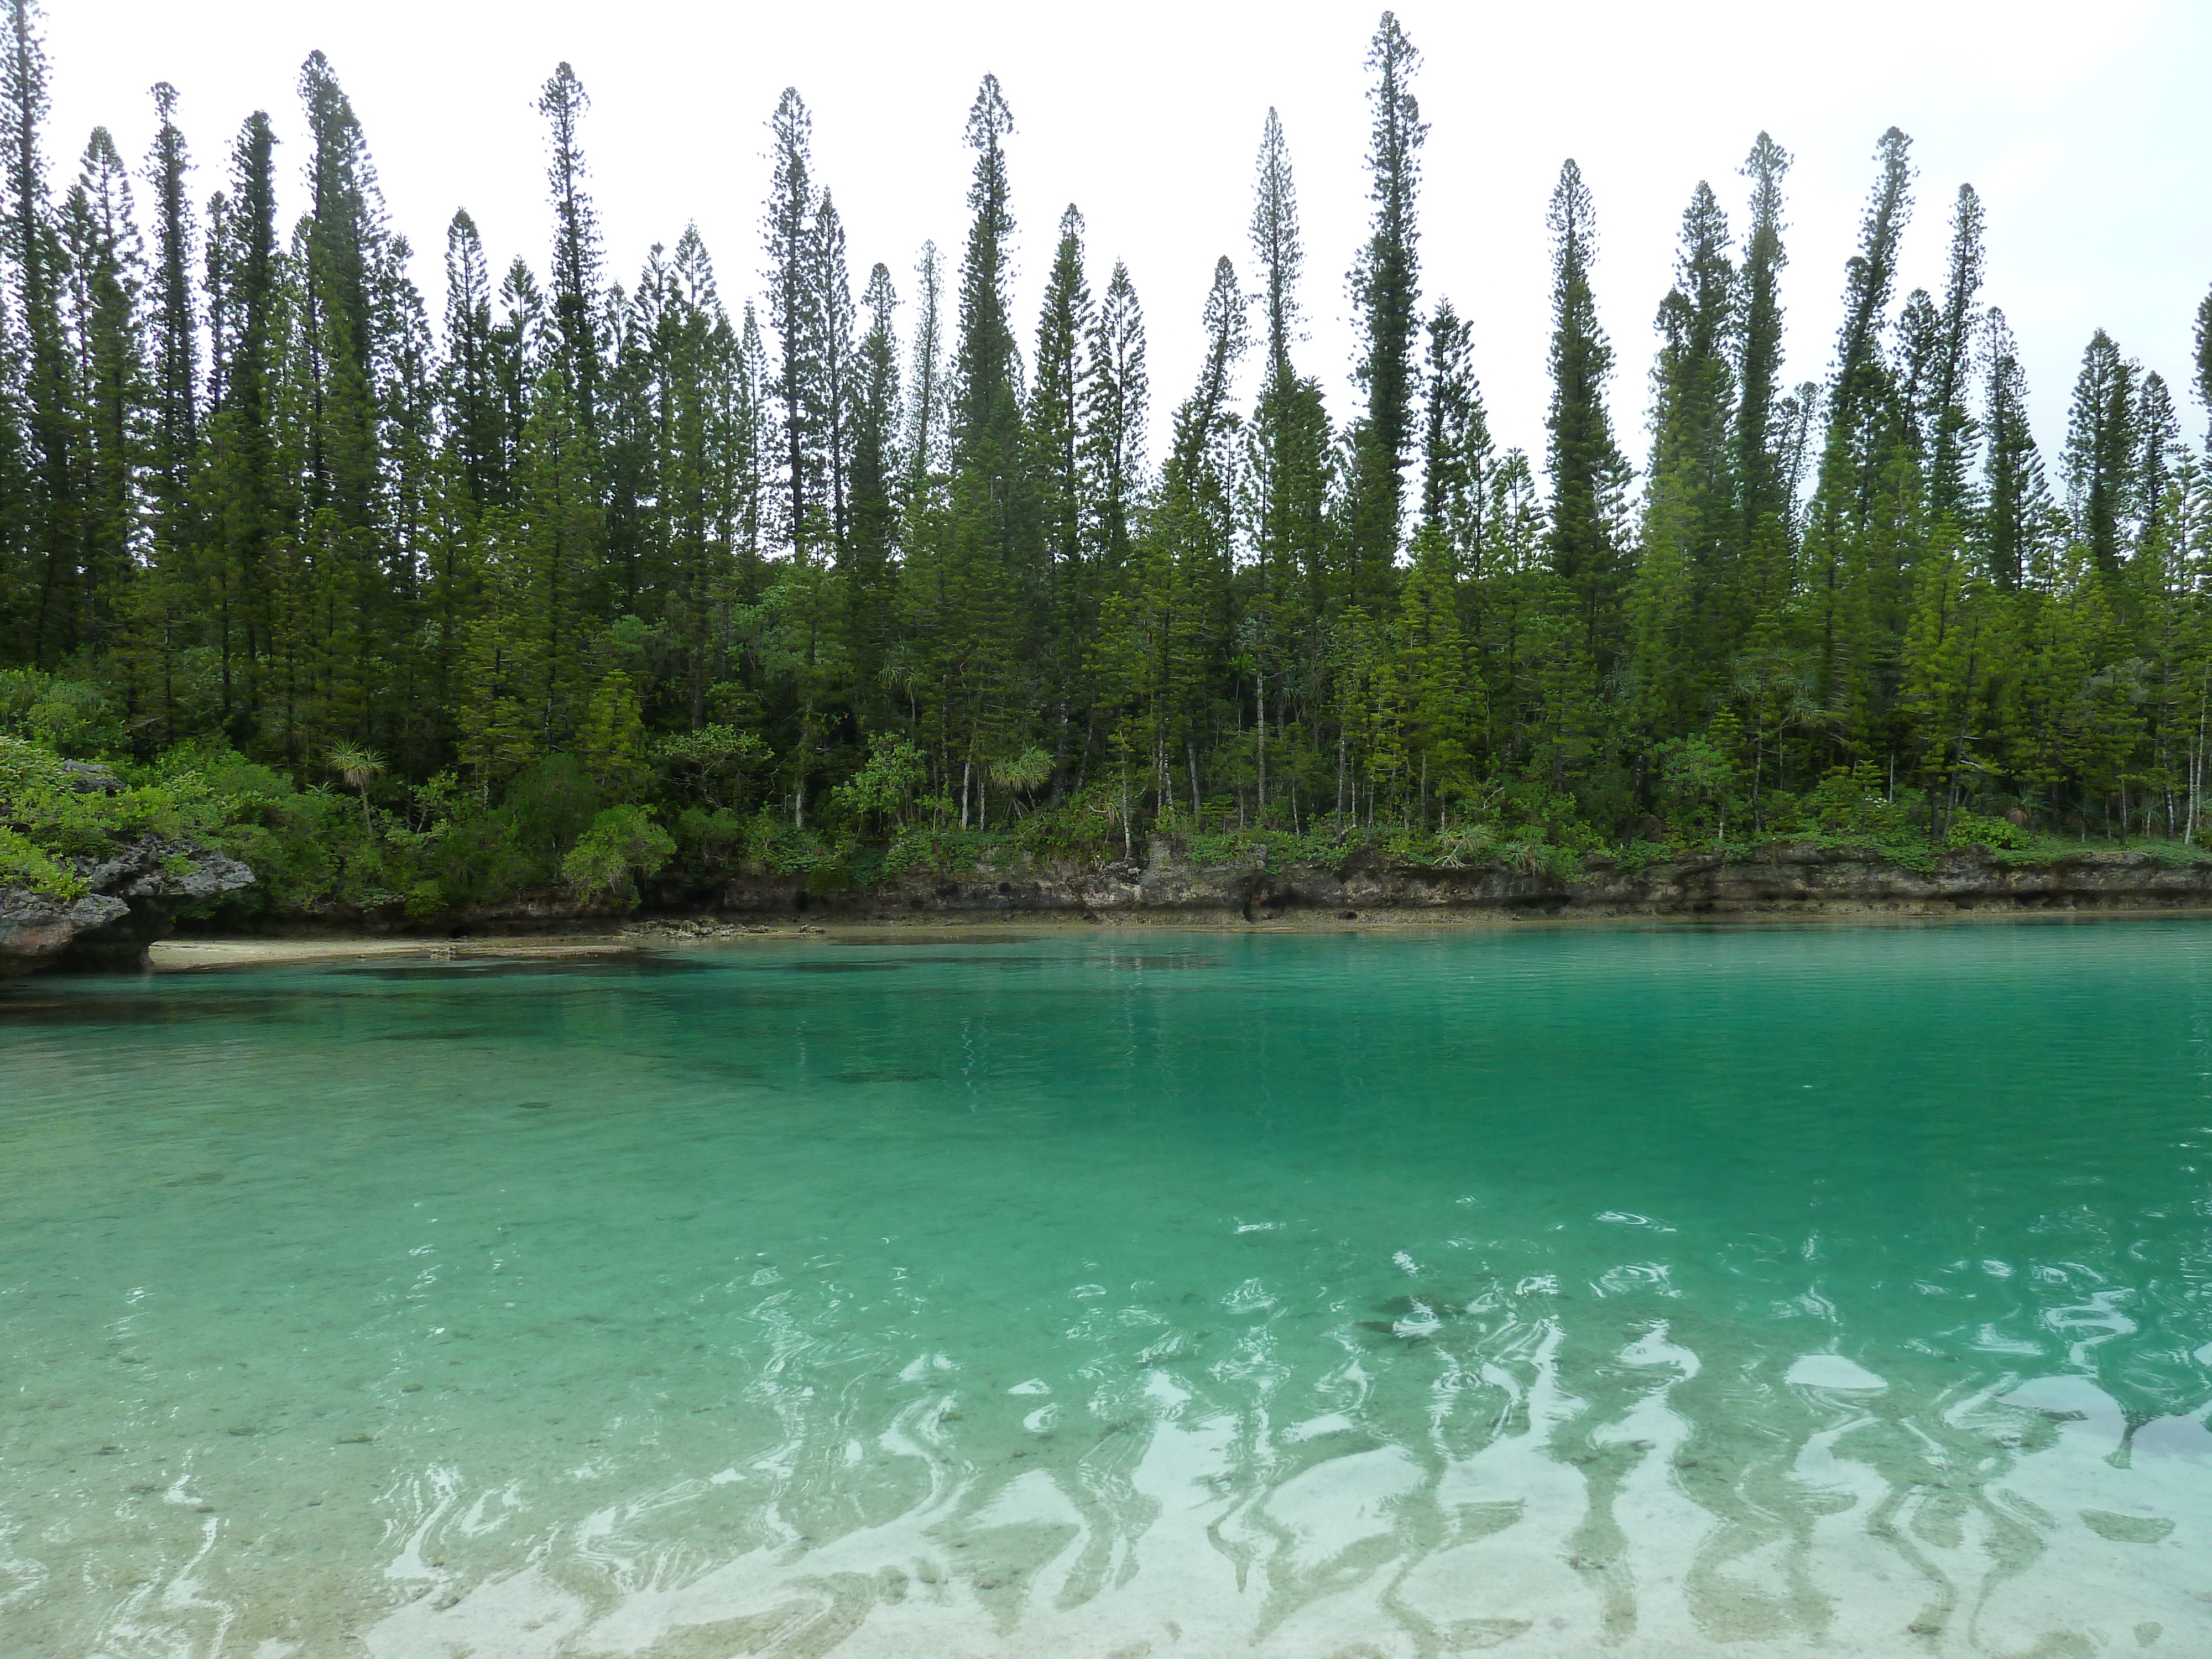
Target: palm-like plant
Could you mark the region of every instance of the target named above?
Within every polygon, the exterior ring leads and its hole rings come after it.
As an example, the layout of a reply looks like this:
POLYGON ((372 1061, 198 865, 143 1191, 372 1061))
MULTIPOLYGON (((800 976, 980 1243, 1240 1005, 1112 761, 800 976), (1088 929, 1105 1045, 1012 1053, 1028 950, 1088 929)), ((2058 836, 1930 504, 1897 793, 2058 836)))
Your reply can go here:
POLYGON ((331 769, 338 774, 347 786, 356 789, 362 799, 365 827, 373 839, 374 833, 367 790, 368 784, 381 774, 386 768, 382 757, 371 749, 352 744, 340 743, 333 745, 328 757, 331 769))

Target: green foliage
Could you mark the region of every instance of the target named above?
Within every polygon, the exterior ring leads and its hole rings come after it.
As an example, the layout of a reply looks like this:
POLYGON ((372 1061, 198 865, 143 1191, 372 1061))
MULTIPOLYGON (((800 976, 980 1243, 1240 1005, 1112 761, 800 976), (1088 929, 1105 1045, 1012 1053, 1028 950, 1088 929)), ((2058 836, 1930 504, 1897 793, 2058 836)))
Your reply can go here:
POLYGON ((21 832, 0 823, 0 888, 19 886, 54 899, 74 900, 89 891, 88 884, 69 866, 34 844, 21 832))
POLYGON ((55 897, 76 897, 88 889, 69 860, 95 860, 114 851, 120 842, 143 836, 221 846, 235 821, 238 805, 217 791, 205 776, 191 769, 173 769, 121 789, 79 788, 61 756, 18 737, 0 735, 0 884, 21 884, 55 897))
POLYGON ((99 686, 29 669, 0 670, 0 732, 43 746, 67 757, 93 757, 118 747, 124 732, 107 696, 99 686))
POLYGON ((600 798, 595 784, 581 763, 571 755, 557 752, 545 756, 515 780, 501 813, 518 845, 547 870, 556 869, 594 821, 600 798))
POLYGON ((636 902, 636 879, 655 876, 677 853, 677 842, 641 808, 623 805, 599 811, 588 830, 562 860, 562 874, 579 896, 587 902, 608 900, 625 908, 636 902))
POLYGON ((635 795, 641 789, 647 774, 649 743, 636 690, 629 675, 617 669, 603 677, 592 696, 578 734, 578 756, 602 795, 619 799, 635 795))
POLYGON ((1851 768, 1832 768, 1805 798, 1804 811, 1813 827, 1832 836, 1861 837, 1875 845, 1893 841, 1906 831, 1907 812, 1886 795, 1880 774, 1870 763, 1863 762, 1851 768))
POLYGON ((1660 793, 1668 810, 1669 820, 1678 830, 1701 839, 1705 833, 1724 833, 1729 808, 1738 795, 1740 771, 1726 748, 1705 734, 1695 734, 1665 741, 1656 748, 1660 768, 1660 793))
POLYGON ((773 752, 758 732, 739 732, 727 724, 712 724, 664 738, 656 756, 662 768, 678 780, 684 791, 696 795, 711 809, 726 809, 738 805, 749 781, 773 762, 773 752))
MULTIPOLYGON (((1993 852, 2200 840, 2212 757, 2212 469, 2162 382, 2100 333, 2082 357, 2056 492, 2030 427, 2023 354, 1985 302, 1980 199, 1959 192, 1941 292, 1896 292, 1915 179, 1903 132, 1881 137, 1832 363, 1781 384, 1789 155, 1761 133, 1746 163, 1749 213, 1731 230, 1732 186, 1693 191, 1662 296, 1638 494, 1607 391, 1617 354, 1600 321, 1595 201, 1573 162, 1553 197, 1547 464, 1494 448, 1474 363, 1487 324, 1421 295, 1419 53, 1389 15, 1369 49, 1368 229, 1353 271, 1358 402, 1340 422, 1297 353, 1303 256, 1290 139, 1270 112, 1250 231, 1266 362, 1240 386, 1246 310, 1235 264, 1217 262, 1169 453, 1152 457, 1147 319, 1127 270, 1089 268, 1079 213, 1063 214, 1031 350, 1011 311, 1019 139, 1003 90, 987 77, 969 115, 974 165, 956 274, 931 243, 904 301, 878 266, 856 312, 842 222, 795 92, 775 108, 766 287, 757 305, 720 287, 763 263, 687 230, 615 280, 586 184, 586 99, 565 65, 544 87, 556 198, 550 262, 493 271, 472 219, 451 222, 442 328, 434 325, 381 198, 363 123, 319 54, 300 76, 308 211, 280 228, 275 122, 256 113, 215 165, 225 205, 195 236, 173 89, 162 89, 143 253, 119 153, 98 138, 67 201, 42 189, 44 58, 25 40, 8 151, 27 181, 11 210, 0 387, 0 737, 123 769, 125 797, 44 792, 9 831, 42 858, 64 860, 127 817, 197 826, 264 874, 246 902, 283 911, 469 909, 554 885, 604 809, 651 813, 687 881, 769 871, 828 884, 998 860, 1095 864, 1170 848, 1231 863, 1395 858, 1557 872, 1581 853, 1802 835, 1917 860, 2022 807, 2045 833, 1993 852)), ((2198 317, 2198 392, 2212 382, 2212 301, 2198 317)))
MULTIPOLYGON (((884 732, 873 738, 868 761, 832 794, 833 805, 863 830, 881 825, 902 828, 909 808, 927 778, 924 756, 909 740, 884 732)), ((1042 782, 1048 773, 1048 765, 1031 782, 1042 782)))
POLYGON ((2002 819, 1962 811, 1953 817, 1946 843, 1954 848, 1982 848, 2001 851, 2017 850, 2032 845, 2034 839, 2027 830, 2002 819))

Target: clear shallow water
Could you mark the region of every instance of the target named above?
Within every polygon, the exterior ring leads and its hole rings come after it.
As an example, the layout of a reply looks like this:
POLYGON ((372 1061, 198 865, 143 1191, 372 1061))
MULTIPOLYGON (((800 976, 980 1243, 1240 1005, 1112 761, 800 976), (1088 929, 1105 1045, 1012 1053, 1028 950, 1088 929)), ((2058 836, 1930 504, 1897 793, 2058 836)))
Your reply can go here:
POLYGON ((629 966, 416 964, 36 984, 0 999, 0 1650, 64 1656, 1028 1656, 1771 1655, 2212 1652, 2212 926, 2144 921, 2086 927, 1276 936, 1114 934, 882 945, 755 945, 629 966))

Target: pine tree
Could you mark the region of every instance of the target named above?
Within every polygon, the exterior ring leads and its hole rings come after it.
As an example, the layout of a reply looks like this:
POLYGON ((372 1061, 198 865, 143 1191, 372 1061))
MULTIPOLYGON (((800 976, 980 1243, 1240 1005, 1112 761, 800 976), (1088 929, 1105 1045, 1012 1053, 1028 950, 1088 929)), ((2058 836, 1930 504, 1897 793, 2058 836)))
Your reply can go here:
POLYGON ((2123 357, 2115 342, 2100 328, 2087 347, 2073 393, 2064 455, 2069 503, 2075 520, 2075 532, 2099 572, 2109 576, 2118 574, 2126 551, 2126 519, 2134 502, 2139 440, 2136 364, 2123 357))
POLYGON ((1264 125, 1259 155, 1250 239, 1263 283, 1261 299, 1266 319, 1266 376, 1269 386, 1291 374, 1290 349, 1299 317, 1296 288, 1304 258, 1295 185, 1287 145, 1276 110, 1270 106, 1264 125))
MULTIPOLYGON (((1260 673, 1272 673, 1279 698, 1282 684, 1278 652, 1283 636, 1328 605, 1330 457, 1332 437, 1318 383, 1298 376, 1291 356, 1301 313, 1296 289, 1304 259, 1296 191, 1288 149, 1279 118, 1271 108, 1262 130, 1249 238, 1262 284, 1259 296, 1267 323, 1263 380, 1250 431, 1251 538, 1256 562, 1255 651, 1260 673)), ((1264 742, 1267 718, 1265 689, 1259 696, 1259 728, 1264 742)))
POLYGON ((719 626, 731 599, 733 550, 717 526, 714 442, 722 381, 732 368, 724 346, 730 334, 710 257, 696 225, 687 225, 668 267, 657 319, 653 351, 659 419, 654 500, 667 563, 661 611, 683 646, 684 705, 689 729, 696 732, 706 724, 708 689, 715 672, 719 626))
POLYGON ((1224 548, 1231 529, 1227 515, 1234 448, 1231 439, 1239 424, 1231 401, 1234 369, 1248 345, 1245 305, 1232 263, 1224 255, 1218 259, 1202 316, 1206 344, 1197 385, 1177 414, 1166 483, 1170 489, 1188 492, 1194 500, 1202 498, 1224 548))
POLYGON ((1751 182, 1750 221, 1741 281, 1742 314, 1738 356, 1735 471, 1739 497, 1745 589, 1741 608, 1751 626, 1771 623, 1791 585, 1790 494, 1784 490, 1781 377, 1784 316, 1778 282, 1787 260, 1782 236, 1783 183, 1791 162, 1790 154, 1762 131, 1741 172, 1751 182))
POLYGON ((1047 563, 1042 660, 1053 724, 1052 787, 1055 803, 1064 790, 1075 708, 1091 700, 1083 673, 1085 649, 1094 630, 1100 592, 1096 564, 1087 557, 1090 512, 1083 450, 1083 414, 1092 373, 1086 353, 1096 321, 1085 271, 1082 216, 1073 203, 1065 210, 1039 319, 1026 425, 1031 474, 1036 484, 1039 523, 1047 563))
POLYGON ((216 521, 203 588, 212 592, 222 724, 234 742, 249 741, 259 713, 262 656, 271 643, 273 574, 269 558, 279 526, 272 407, 282 313, 280 256, 275 244, 274 137, 267 113, 256 111, 245 123, 233 151, 233 191, 210 211, 211 323, 209 494, 216 521))
POLYGON ((429 703, 430 688, 450 683, 450 661, 429 636, 425 604, 441 554, 447 517, 445 482, 439 475, 442 391, 440 361, 427 304, 406 273, 413 252, 403 237, 392 238, 374 302, 384 319, 384 362, 378 392, 384 471, 380 514, 381 598, 374 645, 382 664, 368 716, 407 772, 419 776, 448 747, 450 725, 447 702, 429 703))
POLYGON ((362 129, 326 59, 317 52, 302 66, 300 88, 314 147, 309 167, 313 194, 300 278, 310 403, 307 457, 310 510, 328 506, 348 532, 367 532, 374 518, 379 465, 376 396, 382 340, 376 297, 386 258, 385 216, 362 129))
POLYGON ((841 565, 851 556, 850 509, 853 437, 859 386, 854 332, 855 313, 849 280, 845 233, 829 191, 821 193, 812 229, 811 315, 817 330, 816 354, 818 373, 813 421, 819 437, 823 469, 823 504, 827 520, 825 539, 841 565))
POLYGON ((942 259, 933 241, 926 241, 916 262, 917 296, 909 375, 908 428, 905 446, 906 468, 905 494, 909 505, 925 503, 935 481, 945 471, 949 418, 945 373, 942 259))
POLYGON ((891 556, 899 483, 898 443, 902 414, 901 374, 892 316, 899 302, 888 268, 879 262, 872 267, 862 302, 870 323, 859 349, 858 385, 853 454, 853 539, 859 563, 872 569, 885 567, 891 556))
POLYGON ((559 338, 559 359, 580 428, 589 442, 597 432, 601 365, 597 318, 600 302, 602 249, 596 212, 586 186, 587 169, 580 142, 580 125, 590 106, 588 94, 566 61, 559 64, 541 90, 537 107, 548 124, 550 150, 547 176, 556 218, 550 295, 553 324, 559 338))
POLYGON ((501 503, 507 498, 509 443, 505 429, 507 406, 501 392, 489 266, 477 227, 465 210, 457 211, 448 228, 445 267, 447 292, 445 355, 448 443, 468 503, 478 511, 501 503))
POLYGON ((1061 217, 1059 239, 1039 320, 1027 422, 1047 552, 1056 567, 1070 567, 1080 558, 1086 513, 1080 446, 1083 405, 1088 392, 1089 368, 1085 353, 1094 325, 1092 303, 1084 269, 1083 219, 1073 204, 1061 217))
POLYGON ((139 504, 137 480, 143 465, 147 392, 139 331, 144 267, 126 167, 106 128, 93 131, 60 217, 59 243, 64 275, 64 332, 72 347, 70 373, 78 410, 75 445, 82 486, 80 592, 76 601, 78 640, 95 652, 114 646, 138 557, 139 504))
POLYGON ((1175 556, 1185 568, 1184 582, 1211 640, 1224 642, 1230 637, 1230 586, 1233 566, 1241 423, 1231 401, 1234 370, 1248 346, 1245 304, 1231 261, 1218 258, 1202 316, 1206 344, 1196 386, 1175 415, 1172 449, 1164 474, 1158 509, 1164 534, 1172 541, 1175 556))
POLYGON ((1426 827, 1431 801, 1438 801, 1440 817, 1450 800, 1470 793, 1483 721, 1480 683, 1471 672, 1460 605, 1455 556, 1439 524, 1425 520, 1413 537, 1413 558, 1401 590, 1397 617, 1396 651, 1384 697, 1397 711, 1404 774, 1415 781, 1414 804, 1419 823, 1426 827))
POLYGON ((957 471, 981 468, 994 471, 1009 466, 1018 451, 1020 411, 1018 355, 1007 304, 1012 222, 1005 144, 1012 130, 1012 118, 994 76, 986 76, 969 114, 965 137, 976 158, 968 199, 972 218, 960 282, 953 432, 957 471))
POLYGON ((786 88, 770 122, 774 161, 771 192, 764 224, 769 264, 767 274, 769 325, 778 336, 780 359, 773 392, 781 412, 781 464, 784 477, 783 530, 793 556, 810 556, 816 549, 815 529, 823 519, 820 415, 823 408, 820 302, 813 234, 817 202, 811 174, 811 117, 795 88, 786 88))
POLYGON ((872 267, 863 301, 870 324, 859 348, 852 468, 852 531, 847 599, 849 609, 848 651, 856 665, 856 685, 865 692, 876 685, 889 645, 899 465, 897 447, 901 416, 900 373, 892 314, 899 302, 887 267, 879 262, 872 267))
POLYGON ((1990 734, 1986 718, 1990 677, 2001 653, 1996 611, 1979 577, 1960 555, 1955 520, 1942 519, 1916 575, 1916 593, 1902 650, 1901 702, 1914 721, 1921 770, 1928 789, 1930 839, 1942 840, 1959 803, 1962 775, 1982 763, 1976 751, 1990 734))
POLYGON ((1447 300, 1440 301, 1430 324, 1424 386, 1425 398, 1421 521, 1439 532, 1455 572, 1468 573, 1478 566, 1486 533, 1486 514, 1493 451, 1480 387, 1473 372, 1471 329, 1447 300))
POLYGON ((1977 303, 1984 267, 1984 210, 1972 185, 1961 185, 1954 209, 1949 269, 1925 388, 1921 399, 1921 430, 1926 450, 1931 513, 1964 521, 1969 512, 1967 482, 1976 430, 1966 404, 1973 365, 1972 356, 1980 313, 1977 303))
POLYGON ((1988 324, 1989 371, 1982 428, 1987 437, 1981 533, 1984 557, 1991 580, 2003 591, 2017 591, 2039 562, 2036 548, 2054 510, 2027 412, 2027 388, 2013 338, 2001 311, 1991 309, 1988 324))
POLYGON ((153 337, 151 356, 152 416, 147 454, 154 568, 173 577, 179 603, 199 532, 194 493, 200 439, 198 325, 192 286, 193 220, 185 180, 190 164, 183 135, 174 121, 178 94, 167 82, 153 88, 161 125, 146 171, 155 208, 155 249, 149 271, 147 301, 153 337))
POLYGON ((541 374, 523 437, 517 478, 518 511, 507 554, 516 656, 516 692, 534 750, 558 749, 568 741, 581 710, 584 633, 592 617, 603 527, 592 471, 592 449, 557 359, 541 374))
POLYGON ((1735 534, 1738 520, 1731 438, 1734 393, 1729 334, 1736 302, 1726 218, 1709 186, 1700 183, 1685 215, 1674 285, 1661 305, 1656 325, 1662 343, 1653 368, 1653 454, 1648 477, 1642 552, 1630 595, 1635 666, 1647 726, 1654 737, 1680 737, 1702 725, 1700 702, 1749 629, 1740 606, 1743 574, 1735 534))
POLYGON ((728 537, 739 568, 738 583, 750 592, 763 556, 769 508, 768 457, 773 447, 766 382, 769 360, 753 304, 747 302, 735 342, 727 346, 731 366, 717 424, 722 437, 724 480, 719 491, 728 537))
POLYGON ((2140 452, 2130 496, 2135 526, 2135 544, 2138 549, 2159 538, 2166 532, 2169 494, 2175 483, 2175 460, 2185 453, 2177 412, 2163 378, 2153 371, 2142 375, 2134 422, 2140 452))
POLYGON ((1082 443, 1097 556, 1105 570, 1117 569, 1128 556, 1133 516, 1146 479, 1145 442, 1149 408, 1146 332, 1140 304, 1125 264, 1116 260, 1097 311, 1091 347, 1091 374, 1085 407, 1082 443))
POLYGON ((25 552, 31 569, 29 661, 48 667, 79 641, 76 600, 82 568, 82 509, 75 447, 76 395, 60 314, 62 256, 49 209, 40 131, 47 110, 46 66, 34 0, 6 0, 0 45, 0 142, 6 145, 3 248, 12 264, 30 455, 20 478, 25 552))
MULTIPOLYGON (((1908 137, 1893 127, 1885 133, 1875 151, 1882 171, 1862 224, 1859 253, 1847 265, 1844 321, 1839 331, 1834 389, 1830 399, 1830 430, 1848 444, 1860 440, 1868 423, 1878 417, 1884 402, 1893 392, 1893 378, 1882 354, 1881 338, 1888 301, 1893 289, 1899 243, 1911 210, 1908 137)), ((1861 473, 1881 462, 1863 453, 1857 458, 1861 473)), ((1860 479, 1861 492, 1873 488, 1870 478, 1860 479)))
POLYGON ((607 600, 625 616, 650 609, 649 595, 668 579, 665 518, 657 503, 655 474, 659 459, 653 423, 656 329, 670 293, 665 245, 654 243, 635 292, 613 281, 606 284, 591 325, 600 360, 592 426, 586 432, 586 459, 600 506, 601 566, 607 600))
POLYGON ((1204 719, 1204 690, 1218 672, 1218 653, 1228 639, 1237 421, 1231 399, 1233 370, 1246 345, 1245 308, 1232 264, 1218 258, 1203 313, 1206 345, 1196 386, 1176 412, 1173 443, 1157 499, 1103 609, 1098 664, 1110 694, 1120 706, 1122 743, 1148 755, 1161 805, 1176 811, 1177 774, 1187 781, 1193 823, 1203 807, 1195 743, 1204 719))
POLYGON ((1553 490, 1547 543, 1553 568, 1573 594, 1580 617, 1583 648, 1602 674, 1619 648, 1619 611, 1626 569, 1619 540, 1620 501, 1629 471, 1614 442, 1604 390, 1613 366, 1613 352, 1598 322, 1589 276, 1596 252, 1594 204, 1575 161, 1564 164, 1547 221, 1553 236, 1553 334, 1549 358, 1553 388, 1548 416, 1548 465, 1553 490))
POLYGON ((1354 377, 1367 396, 1364 416, 1347 436, 1352 464, 1346 507, 1353 590, 1365 600, 1382 592, 1399 553, 1403 493, 1402 470, 1409 456, 1417 368, 1413 352, 1419 323, 1417 205, 1419 149, 1428 131, 1409 85, 1419 56, 1392 14, 1385 12, 1369 50, 1370 124, 1370 198, 1375 205, 1373 229, 1350 280, 1363 327, 1363 355, 1354 377))
POLYGON ((362 129, 326 58, 314 52, 301 67, 299 86, 312 140, 310 211, 295 229, 289 272, 295 281, 294 338, 285 361, 284 398, 295 414, 286 432, 299 443, 306 533, 293 543, 282 595, 281 624, 271 641, 283 664, 284 738, 289 755, 317 750, 332 738, 368 738, 391 657, 380 646, 398 627, 390 610, 398 557, 385 492, 382 417, 394 347, 389 299, 398 259, 362 129))
MULTIPOLYGON (((1896 382, 1881 343, 1901 235, 1911 212, 1910 139, 1892 127, 1876 145, 1881 171, 1862 223, 1858 253, 1847 264, 1843 323, 1839 329, 1834 375, 1826 400, 1826 434, 1806 532, 1807 599, 1817 641, 1821 694, 1831 703, 1848 699, 1852 678, 1876 672, 1866 653, 1881 650, 1883 642, 1867 637, 1864 629, 1904 597, 1894 591, 1899 572, 1885 568, 1868 542, 1885 484, 1897 483, 1892 465, 1898 447, 1907 442, 1896 382), (1870 580, 1882 592, 1872 602, 1863 591, 1870 580)), ((1886 555, 1898 555, 1905 547, 1893 538, 1885 544, 1886 555)))
POLYGON ((1022 389, 1007 298, 1012 222, 1006 149, 1012 118, 994 76, 985 76, 969 113, 965 137, 975 157, 968 198, 972 218, 958 287, 958 331, 951 381, 951 477, 949 500, 930 529, 921 574, 932 592, 933 676, 947 742, 946 766, 956 757, 977 793, 963 785, 963 824, 971 799, 979 816, 988 811, 983 784, 992 763, 1010 751, 1018 719, 1012 701, 1016 659, 1041 599, 1041 560, 1021 417, 1022 389))
MULTIPOLYGON (((2200 401, 2212 416, 2212 292, 2208 292, 2206 298, 2200 302, 2195 319, 2194 340, 2195 389, 2200 401)), ((2208 428, 2207 453, 2212 456, 2212 428, 2208 428)))

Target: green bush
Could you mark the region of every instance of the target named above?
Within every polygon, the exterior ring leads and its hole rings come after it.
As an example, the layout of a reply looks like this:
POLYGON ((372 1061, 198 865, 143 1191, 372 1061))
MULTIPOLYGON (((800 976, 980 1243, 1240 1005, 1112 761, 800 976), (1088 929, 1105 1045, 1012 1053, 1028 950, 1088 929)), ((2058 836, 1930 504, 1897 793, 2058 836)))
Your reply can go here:
POLYGON ((598 812, 587 830, 562 860, 562 873, 579 896, 586 901, 610 900, 625 908, 637 900, 636 878, 657 874, 677 853, 676 842, 640 807, 623 805, 598 812))
POLYGON ((121 723, 99 687, 29 669, 0 671, 0 733, 11 734, 69 757, 88 758, 119 748, 124 736, 121 723))
POLYGON ((908 809, 927 780, 925 757, 909 740, 890 734, 878 734, 872 740, 868 762, 848 781, 830 792, 830 805, 863 829, 877 823, 903 824, 908 809))
POLYGON ((46 896, 66 901, 83 896, 89 890, 88 884, 70 868, 39 848, 17 831, 0 824, 0 887, 22 887, 46 896))
POLYGON ((78 790, 59 757, 52 750, 15 737, 0 735, 0 824, 14 831, 23 842, 50 855, 95 857, 111 852, 120 840, 143 835, 174 839, 215 840, 230 817, 229 805, 197 772, 179 771, 136 787, 111 791, 78 790))
POLYGON ((518 844, 534 859, 541 860, 545 878, 551 879, 567 855, 594 823, 599 802, 597 787, 581 763, 571 755, 558 751, 548 754, 514 780, 502 809, 512 824, 518 844))
POLYGON ((1803 807, 1818 830, 1830 836, 1862 837, 1878 843, 1894 840, 1908 830, 1906 809, 1887 799, 1881 771, 1870 763, 1863 762, 1851 769, 1832 768, 1807 795, 1803 807))
POLYGON ((2003 819, 1962 811, 1954 816, 1947 838, 1947 845, 1954 848, 1980 847, 1996 850, 2012 850, 2027 847, 2033 839, 2027 831, 2003 819))
POLYGON ((661 768, 676 780, 680 789, 696 796, 710 808, 725 810, 738 805, 752 777, 773 762, 774 753, 763 738, 753 732, 739 732, 726 724, 712 724, 664 739, 654 752, 661 768))

